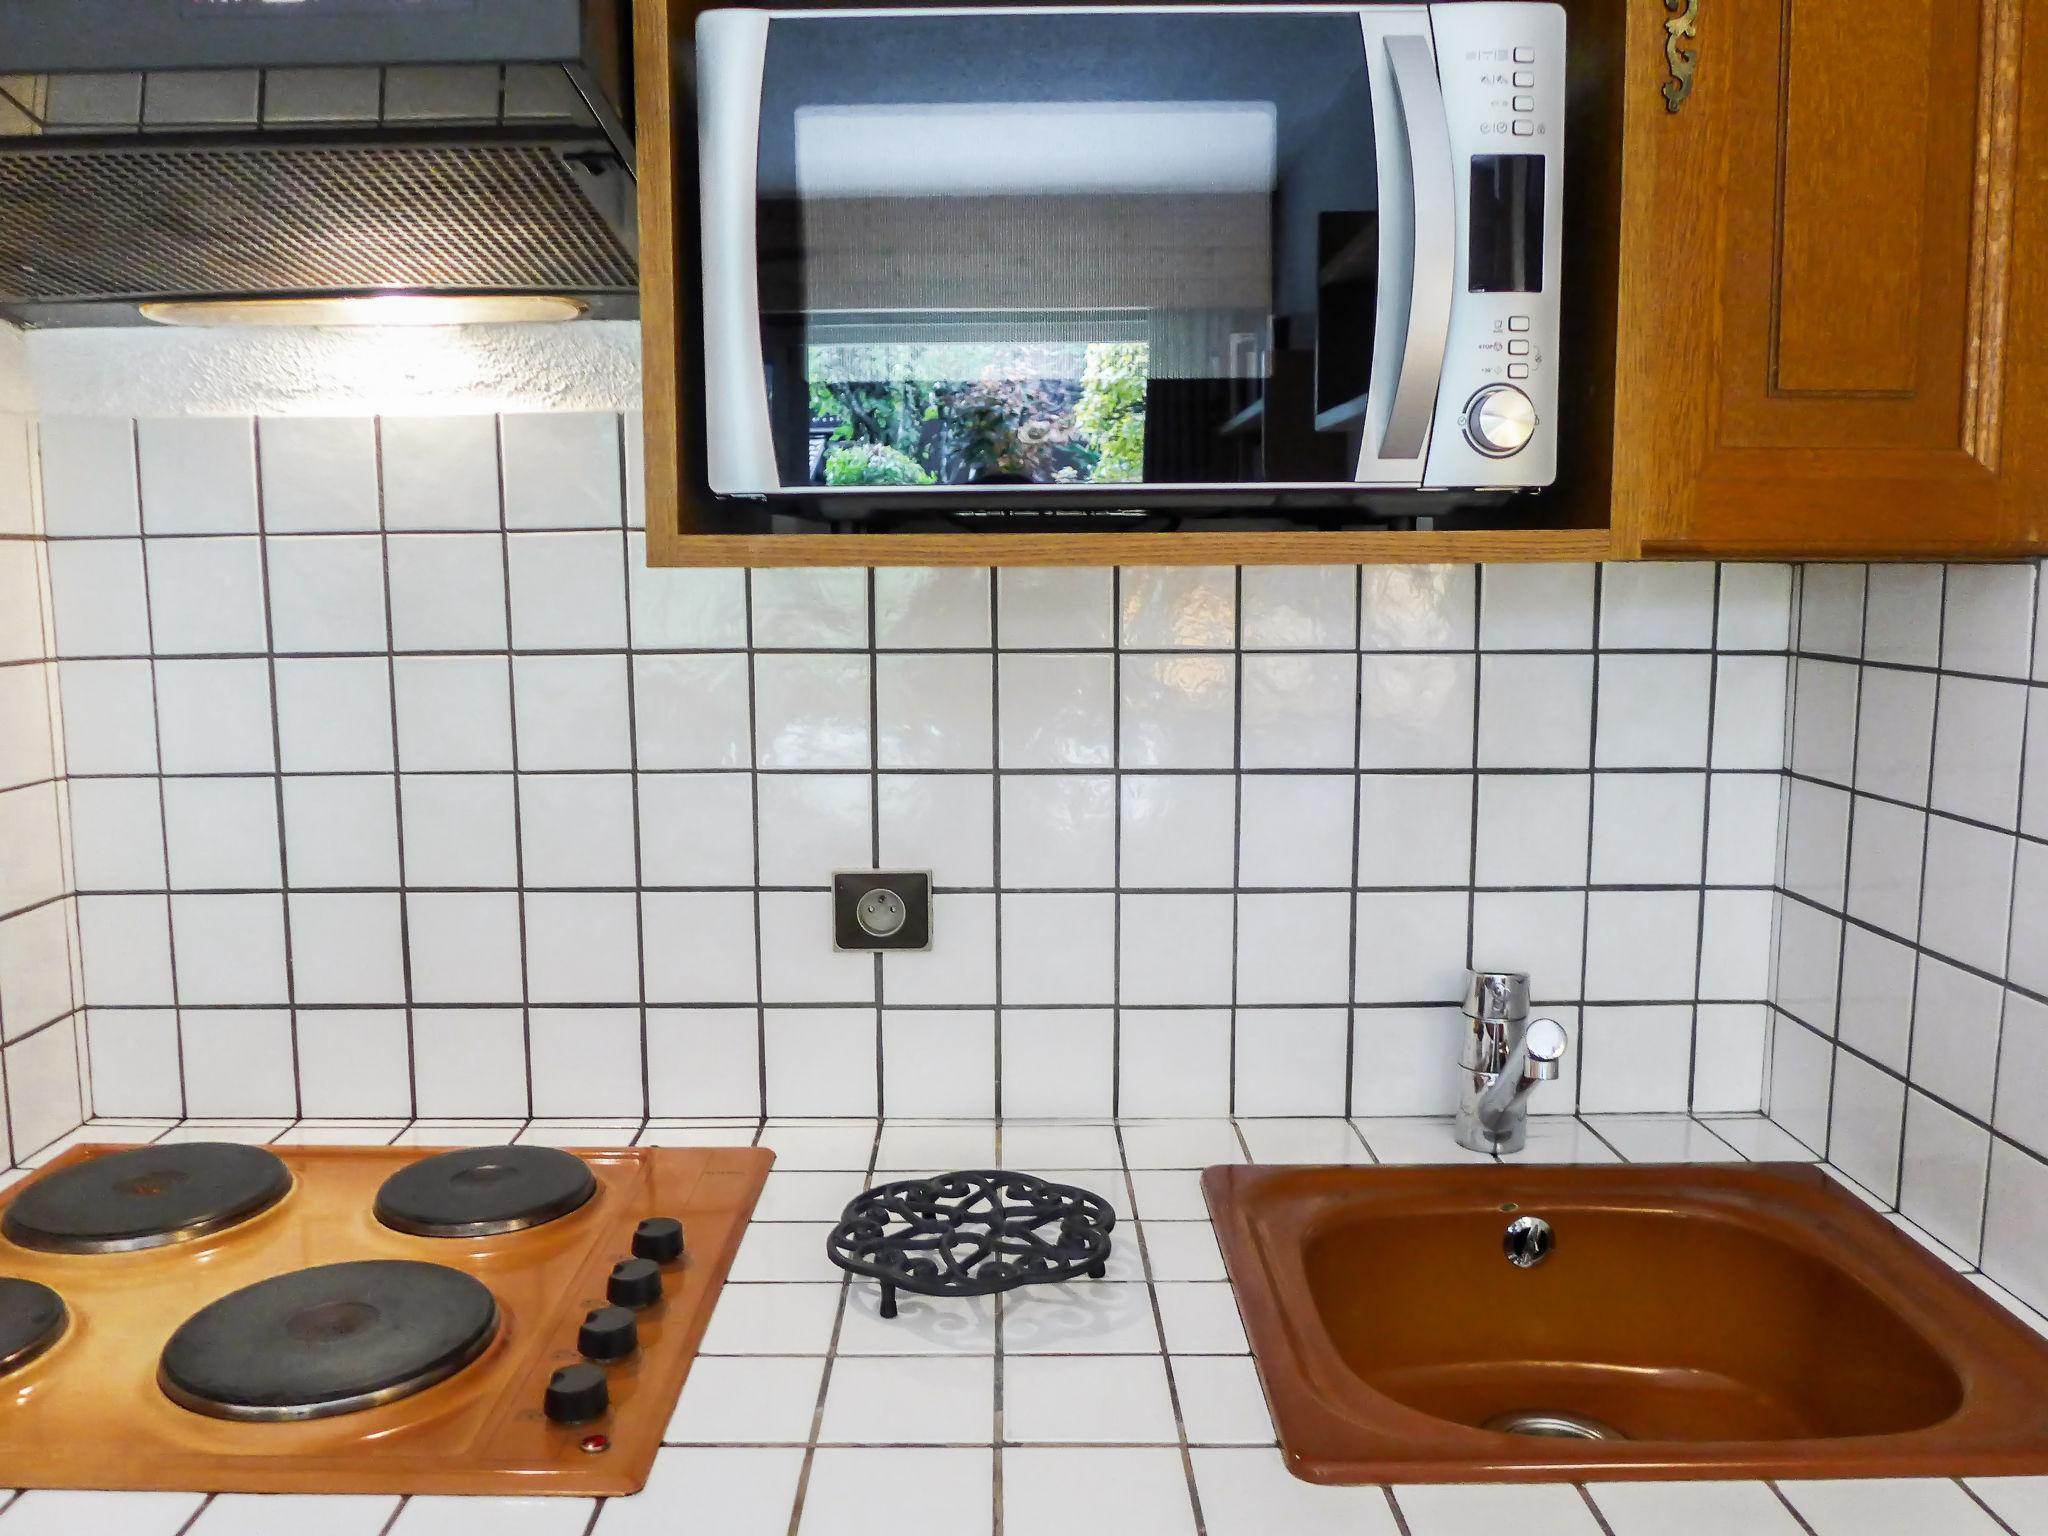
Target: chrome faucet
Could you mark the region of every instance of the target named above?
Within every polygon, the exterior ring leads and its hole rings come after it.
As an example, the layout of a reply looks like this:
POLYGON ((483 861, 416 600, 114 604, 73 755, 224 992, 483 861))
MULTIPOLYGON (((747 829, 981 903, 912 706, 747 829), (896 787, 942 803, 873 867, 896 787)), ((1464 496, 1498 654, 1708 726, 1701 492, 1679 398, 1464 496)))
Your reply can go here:
POLYGON ((1488 1153, 1516 1152, 1526 1145, 1528 1102, 1539 1082, 1556 1079, 1569 1041, 1563 1027, 1551 1018, 1529 1019, 1529 979, 1526 974, 1473 972, 1462 1007, 1468 1021, 1459 1063, 1464 1073, 1455 1129, 1457 1143, 1467 1149, 1488 1153))

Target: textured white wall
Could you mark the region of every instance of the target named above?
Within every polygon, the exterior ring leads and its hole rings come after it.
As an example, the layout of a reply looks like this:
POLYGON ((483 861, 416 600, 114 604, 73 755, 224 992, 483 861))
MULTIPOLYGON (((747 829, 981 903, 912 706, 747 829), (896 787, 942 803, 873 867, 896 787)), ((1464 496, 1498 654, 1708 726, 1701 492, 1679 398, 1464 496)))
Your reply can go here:
POLYGON ((182 417, 231 415, 464 414, 523 411, 638 410, 640 331, 635 323, 587 321, 570 324, 397 328, 125 328, 40 331, 0 342, 0 410, 8 409, 5 361, 9 344, 22 352, 36 407, 43 416, 182 417))

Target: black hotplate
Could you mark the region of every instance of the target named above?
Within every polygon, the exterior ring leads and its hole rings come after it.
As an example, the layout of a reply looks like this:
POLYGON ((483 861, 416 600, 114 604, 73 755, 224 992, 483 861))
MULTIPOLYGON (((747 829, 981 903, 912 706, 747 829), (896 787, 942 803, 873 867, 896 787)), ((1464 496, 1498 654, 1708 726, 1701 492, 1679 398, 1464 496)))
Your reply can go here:
POLYGON ((437 1264, 397 1260, 372 1260, 325 1265, 279 1275, 235 1291, 205 1307, 176 1330, 159 1359, 158 1384, 178 1404, 213 1418, 280 1421, 322 1418, 388 1404, 445 1380, 481 1355, 498 1328, 498 1309, 489 1287, 461 1271, 437 1264))
POLYGON ((547 1147, 509 1145, 457 1149, 413 1163, 385 1180, 376 1197, 375 1214, 387 1227, 413 1235, 455 1238, 490 1236, 528 1229, 565 1216, 583 1206, 596 1192, 596 1179, 586 1164, 569 1152, 547 1147))
POLYGON ((39 1177, 24 1187, 7 1208, 0 1234, 23 1247, 58 1253, 108 1253, 153 1248, 207 1236, 253 1216, 281 1200, 291 1187, 291 1175, 280 1158, 263 1148, 229 1143, 196 1142, 135 1148, 90 1159, 39 1177))

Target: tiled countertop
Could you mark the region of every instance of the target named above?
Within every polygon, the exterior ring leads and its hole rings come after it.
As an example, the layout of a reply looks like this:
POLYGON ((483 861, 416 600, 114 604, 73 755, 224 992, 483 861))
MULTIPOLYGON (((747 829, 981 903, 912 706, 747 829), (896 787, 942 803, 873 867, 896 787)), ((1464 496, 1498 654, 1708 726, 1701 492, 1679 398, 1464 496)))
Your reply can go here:
MULTIPOLYGON (((852 1536, 903 1523, 969 1536, 1064 1536, 1083 1529, 1115 1536, 1456 1536, 1501 1529, 1534 1536, 2048 1536, 2048 1479, 1323 1488, 1284 1471, 1197 1183, 1200 1168, 1221 1161, 1408 1163, 1462 1159, 1446 1120, 1181 1120, 1110 1124, 945 1122, 334 1124, 98 1123, 69 1139, 398 1140, 422 1144, 519 1139, 563 1144, 756 1142, 779 1158, 644 1493, 614 1501, 27 1492, 0 1507, 0 1536, 674 1536, 852 1536), (880 1176, 999 1164, 1080 1183, 1111 1199, 1125 1225, 1107 1280, 971 1301, 903 1297, 898 1319, 881 1321, 874 1285, 845 1281, 822 1258, 824 1228, 853 1194, 880 1176)), ((1809 1150, 1759 1117, 1561 1116, 1534 1120, 1528 1161, 1810 1160, 1809 1150)), ((2040 1329, 2048 1325, 1979 1277, 1972 1277, 2040 1329)))

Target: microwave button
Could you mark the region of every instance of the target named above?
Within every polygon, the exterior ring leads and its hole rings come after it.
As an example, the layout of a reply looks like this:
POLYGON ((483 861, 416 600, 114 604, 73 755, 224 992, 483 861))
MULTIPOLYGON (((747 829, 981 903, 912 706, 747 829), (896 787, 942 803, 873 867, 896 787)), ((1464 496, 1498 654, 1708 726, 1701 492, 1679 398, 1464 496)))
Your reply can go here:
POLYGON ((1509 354, 1513 356, 1526 356, 1530 354, 1532 344, 1527 340, 1510 340, 1508 344, 1509 354))
POLYGON ((1516 89, 1533 89, 1536 83, 1534 71, 1516 71, 1513 76, 1513 84, 1516 89))
POLYGON ((1527 379, 1530 375, 1530 366, 1525 363, 1509 364, 1508 375, 1511 379, 1520 380, 1527 379))
POLYGON ((1536 105, 1534 96, 1524 95, 1517 95, 1513 101, 1513 109, 1519 113, 1530 113, 1534 111, 1536 105))
POLYGON ((1526 333, 1531 330, 1531 318, 1527 316, 1511 316, 1508 321, 1509 332, 1526 333))
POLYGON ((1514 51, 1514 63, 1535 63, 1535 50, 1530 47, 1516 47, 1514 51))
POLYGON ((1514 136, 1521 137, 1533 136, 1535 132, 1534 126, 1530 121, 1518 119, 1514 121, 1512 126, 1514 136))

